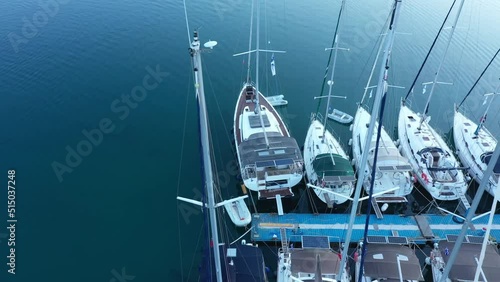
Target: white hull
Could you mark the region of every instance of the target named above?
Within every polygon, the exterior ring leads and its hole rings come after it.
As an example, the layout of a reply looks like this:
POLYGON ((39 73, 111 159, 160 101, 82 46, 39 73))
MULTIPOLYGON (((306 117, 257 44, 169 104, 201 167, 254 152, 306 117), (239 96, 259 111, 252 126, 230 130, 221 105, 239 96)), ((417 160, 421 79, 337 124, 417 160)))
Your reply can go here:
POLYGON ((434 199, 441 200, 454 200, 459 199, 461 195, 465 194, 468 186, 462 171, 453 168, 460 167, 451 151, 440 135, 436 133, 429 125, 427 120, 423 122, 420 129, 418 127, 420 123, 420 115, 416 114, 406 106, 402 104, 399 115, 398 130, 401 149, 402 154, 409 159, 413 171, 419 182, 431 195, 434 199))
POLYGON ((256 89, 249 84, 245 84, 237 101, 234 118, 234 136, 240 169, 244 184, 248 189, 259 192, 259 196, 271 199, 273 191, 283 190, 282 196, 292 196, 291 188, 299 183, 303 176, 303 159, 295 139, 291 138, 284 122, 269 101, 259 92, 260 114, 255 113, 255 92, 249 96, 248 88, 256 89), (264 117, 265 133, 271 147, 266 147, 264 136, 264 131, 261 125, 259 114, 264 117))
MULTIPOLYGON (((402 157, 396 146, 382 126, 381 138, 379 144, 379 148, 377 162, 377 170, 375 175, 375 179, 373 193, 379 193, 395 187, 400 187, 398 189, 387 193, 380 197, 403 197, 411 193, 413 188, 413 183, 411 179, 411 167, 407 158, 402 157)), ((372 138, 368 159, 368 164, 361 164, 362 148, 366 142, 368 127, 366 126, 370 123, 371 116, 364 108, 359 106, 353 124, 353 138, 352 142, 353 154, 355 161, 355 165, 358 175, 360 167, 364 167, 366 176, 363 182, 363 186, 366 192, 369 193, 370 185, 377 134, 376 129, 372 138)), ((378 127, 378 121, 374 126, 378 127)))
MULTIPOLYGON (((483 178, 484 173, 487 167, 486 163, 482 161, 484 154, 493 152, 497 144, 497 141, 490 132, 485 129, 484 127, 480 129, 477 138, 474 133, 478 126, 477 124, 473 122, 458 111, 456 111, 454 117, 454 128, 453 133, 456 150, 459 157, 463 165, 469 168, 469 174, 479 183, 481 183, 483 178)), ((493 197, 498 185, 499 174, 490 177, 487 190, 493 197)))
MULTIPOLYGON (((349 163, 349 158, 339 143, 328 130, 325 133, 325 143, 322 138, 324 127, 322 123, 317 120, 313 120, 308 130, 305 141, 303 154, 304 156, 304 163, 307 176, 308 182, 313 185, 319 186, 322 181, 323 175, 318 175, 318 172, 314 170, 313 162, 318 155, 323 154, 336 154, 343 158, 349 163)), ((355 178, 351 181, 326 182, 323 188, 345 196, 345 197, 340 196, 317 189, 313 188, 313 190, 320 200, 327 204, 333 203, 338 204, 344 203, 353 194, 355 178)))

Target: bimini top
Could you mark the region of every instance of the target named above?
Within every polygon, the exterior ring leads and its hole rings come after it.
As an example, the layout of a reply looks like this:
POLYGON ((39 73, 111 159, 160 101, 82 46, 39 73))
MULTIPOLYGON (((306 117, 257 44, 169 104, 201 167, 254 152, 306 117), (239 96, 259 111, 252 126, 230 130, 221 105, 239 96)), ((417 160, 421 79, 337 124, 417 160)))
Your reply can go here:
POLYGON ((274 167, 280 165, 290 165, 294 163, 294 161, 303 161, 299 147, 295 139, 291 137, 285 137, 275 132, 270 132, 266 133, 268 138, 269 145, 270 145, 268 150, 265 140, 264 133, 260 132, 251 135, 248 139, 242 142, 238 147, 243 168, 248 165, 255 165, 258 167, 274 167))
POLYGON ((408 261, 400 260, 402 275, 404 280, 413 280, 424 281, 421 270, 419 261, 413 250, 406 246, 383 244, 370 244, 367 248, 367 252, 364 263, 364 268, 365 276, 371 277, 372 279, 385 278, 389 280, 398 279, 394 281, 399 281, 399 275, 397 257, 398 255, 406 257, 408 261))
MULTIPOLYGON (((488 152, 486 153, 485 153, 480 157, 483 162, 488 166, 491 159, 493 152, 488 152)), ((493 172, 496 174, 500 174, 500 158, 499 158, 493 169, 493 172)))
MULTIPOLYGON (((477 263, 475 259, 477 257, 479 260, 482 244, 464 243, 461 246, 459 253, 454 264, 453 265, 449 274, 449 278, 453 281, 473 281, 474 279, 477 263)), ((486 245, 485 257, 483 262, 482 269, 488 281, 497 281, 498 277, 500 277, 500 256, 497 251, 495 246, 491 245, 486 245)), ((450 256, 445 254, 444 250, 448 248, 450 255, 456 243, 452 242, 440 241, 439 246, 442 253, 445 263, 447 263, 450 256)))
POLYGON ((354 171, 349 161, 341 156, 337 154, 332 154, 326 153, 324 154, 320 154, 316 156, 313 162, 313 169, 321 179, 324 174, 325 178, 331 178, 333 177, 338 178, 339 181, 354 181, 354 171))

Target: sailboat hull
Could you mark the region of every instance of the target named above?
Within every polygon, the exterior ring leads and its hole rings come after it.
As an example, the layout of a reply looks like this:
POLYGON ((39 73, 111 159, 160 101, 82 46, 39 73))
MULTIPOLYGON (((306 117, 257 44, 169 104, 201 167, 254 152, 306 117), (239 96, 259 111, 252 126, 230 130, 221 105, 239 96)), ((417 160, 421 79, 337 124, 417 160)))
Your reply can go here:
POLYGON ((347 155, 339 143, 327 129, 323 140, 324 125, 319 120, 313 120, 308 130, 305 141, 304 150, 304 161, 307 178, 309 183, 316 186, 323 186, 324 189, 337 193, 337 194, 330 193, 318 189, 312 188, 320 200, 329 205, 336 204, 341 204, 347 201, 354 189, 355 176, 347 155))
MULTIPOLYGON (((413 186, 410 173, 412 169, 407 158, 402 157, 396 146, 383 127, 382 129, 377 160, 377 167, 374 184, 373 193, 381 193, 392 188, 398 187, 398 189, 382 195, 381 199, 393 199, 396 197, 404 197, 412 192, 413 186)), ((367 164, 361 164, 362 148, 366 141, 368 128, 371 116, 364 108, 360 106, 357 111, 353 126, 353 138, 352 142, 353 154, 355 161, 355 165, 358 172, 360 168, 364 168, 367 176, 363 182, 363 186, 366 192, 369 193, 370 187, 370 182, 373 166, 374 156, 377 134, 372 135, 367 164)), ((374 126, 378 127, 378 121, 374 126)))
POLYGON ((406 106, 402 104, 399 115, 398 131, 402 155, 408 158, 412 167, 415 176, 419 182, 431 195, 434 199, 441 200, 455 200, 464 195, 468 187, 466 180, 462 171, 457 169, 458 163, 448 146, 439 134, 437 134, 433 128, 429 126, 427 121, 424 121, 419 128, 420 120, 420 115, 416 114, 406 106))
POLYGON ((278 113, 259 91, 260 111, 256 111, 256 89, 250 84, 245 84, 241 92, 236 105, 234 120, 234 136, 241 175, 245 185, 248 189, 259 192, 259 198, 274 198, 278 193, 282 196, 292 196, 291 188, 299 183, 303 176, 303 159, 296 140, 289 135, 289 131, 278 113))
MULTIPOLYGON (((477 136, 474 133, 479 125, 473 122, 458 111, 456 111, 454 117, 454 128, 453 133, 456 150, 459 157, 463 165, 469 168, 469 173, 479 184, 483 180, 483 176, 488 164, 484 162, 485 157, 493 151, 497 145, 497 141, 489 131, 484 128, 480 129, 477 136)), ((500 175, 500 171, 499 171, 490 178, 487 190, 493 197, 497 187, 500 175)))

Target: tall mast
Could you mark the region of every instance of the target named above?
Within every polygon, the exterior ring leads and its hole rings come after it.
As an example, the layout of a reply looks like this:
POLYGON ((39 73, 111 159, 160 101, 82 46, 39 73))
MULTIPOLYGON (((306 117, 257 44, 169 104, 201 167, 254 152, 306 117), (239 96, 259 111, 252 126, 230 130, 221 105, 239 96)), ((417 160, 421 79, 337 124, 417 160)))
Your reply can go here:
POLYGON ((263 118, 261 112, 259 100, 259 57, 260 27, 260 0, 257 0, 257 28, 256 49, 256 86, 255 84, 256 92, 255 113, 259 115, 262 130, 264 134, 267 149, 268 147, 269 149, 269 142, 265 128, 263 118))
MULTIPOLYGON (((376 119, 378 117, 383 94, 386 92, 387 84, 385 81, 388 63, 390 56, 394 38, 397 20, 399 16, 400 6, 401 0, 394 0, 394 5, 392 11, 392 17, 389 26, 389 30, 386 38, 384 51, 382 59, 382 62, 379 74, 378 85, 371 115, 371 118, 365 141, 364 148, 369 148, 374 131, 376 119)), ((345 242, 349 245, 352 235, 352 229, 356 215, 357 209, 362 187, 363 181, 365 177, 365 169, 362 168, 358 170, 360 174, 356 186, 355 195, 353 201, 345 242)), ((348 249, 347 247, 343 249, 341 263, 338 277, 341 278, 345 267, 348 256, 348 249)), ((368 158, 369 150, 363 150, 360 165, 365 166, 368 158)))
POLYGON ((204 176, 207 196, 212 238, 213 248, 217 281, 222 282, 221 259, 220 257, 218 233, 215 208, 214 186, 211 157, 210 152, 210 146, 208 124, 208 118, 206 110, 201 59, 200 44, 198 37, 198 32, 194 31, 193 41, 189 50, 192 58, 195 82, 196 95, 198 99, 199 118, 200 126, 200 141, 202 149, 203 165, 204 176))
POLYGON ((345 0, 343 0, 340 8, 335 31, 334 38, 335 43, 334 44, 334 58, 332 66, 332 71, 329 83, 329 89, 327 101, 327 105, 325 114, 324 119, 324 126, 322 138, 323 142, 324 142, 326 130, 326 126, 328 119, 328 114, 330 103, 332 89, 333 85, 333 81, 338 52, 338 31, 341 17, 345 4, 345 0))
POLYGON ((465 0, 462 0, 459 7, 452 27, 450 32, 444 53, 442 57, 439 65, 434 77, 429 95, 426 103, 424 112, 421 118, 420 123, 418 128, 419 130, 421 126, 427 117, 428 110, 430 102, 431 99, 434 92, 435 87, 438 82, 438 78, 439 74, 444 62, 451 42, 457 23, 462 9, 464 4, 465 0))
POLYGON ((483 116, 481 118, 477 128, 474 133, 477 136, 485 121, 486 121, 486 117, 491 105, 492 104, 495 97, 495 96, 500 94, 499 89, 500 91, 500 82, 495 91, 496 92, 485 94, 486 97, 490 95, 492 96, 492 97, 485 111, 483 116))
MULTIPOLYGON (((250 24, 249 39, 249 43, 248 50, 250 51, 251 49, 252 44, 253 26, 253 18, 254 6, 254 2, 252 1, 251 11, 250 24)), ((252 52, 248 52, 247 65, 247 82, 248 84, 251 82, 250 77, 251 57, 251 53, 252 52)))

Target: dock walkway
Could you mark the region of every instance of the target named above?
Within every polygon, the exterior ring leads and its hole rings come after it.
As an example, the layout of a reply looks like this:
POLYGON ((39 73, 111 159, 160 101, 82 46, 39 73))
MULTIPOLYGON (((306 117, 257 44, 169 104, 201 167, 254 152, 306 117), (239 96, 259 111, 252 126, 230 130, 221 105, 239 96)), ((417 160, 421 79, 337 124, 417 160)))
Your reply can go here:
MULTIPOLYGON (((253 214, 252 225, 253 229, 251 233, 253 241, 274 241, 279 240, 281 234, 280 229, 285 229, 287 238, 291 242, 300 242, 302 236, 312 235, 313 236, 328 236, 332 243, 343 241, 347 232, 347 228, 349 220, 349 214, 299 214, 291 213, 280 216, 276 214, 263 213, 259 214, 253 214)), ((395 235, 407 237, 410 242, 421 243, 428 241, 446 240, 446 235, 458 235, 463 225, 455 222, 454 222, 451 215, 428 215, 410 216, 386 215, 381 219, 377 219, 376 215, 371 215, 368 235, 373 236, 393 236, 395 235)), ((352 235, 351 244, 360 241, 363 237, 366 215, 360 215, 355 218, 352 235)), ((484 216, 473 221, 473 229, 469 229, 466 235, 477 236, 484 236, 483 227, 487 227, 488 216, 484 216)), ((490 235, 495 238, 500 238, 500 215, 495 215, 490 235)))

